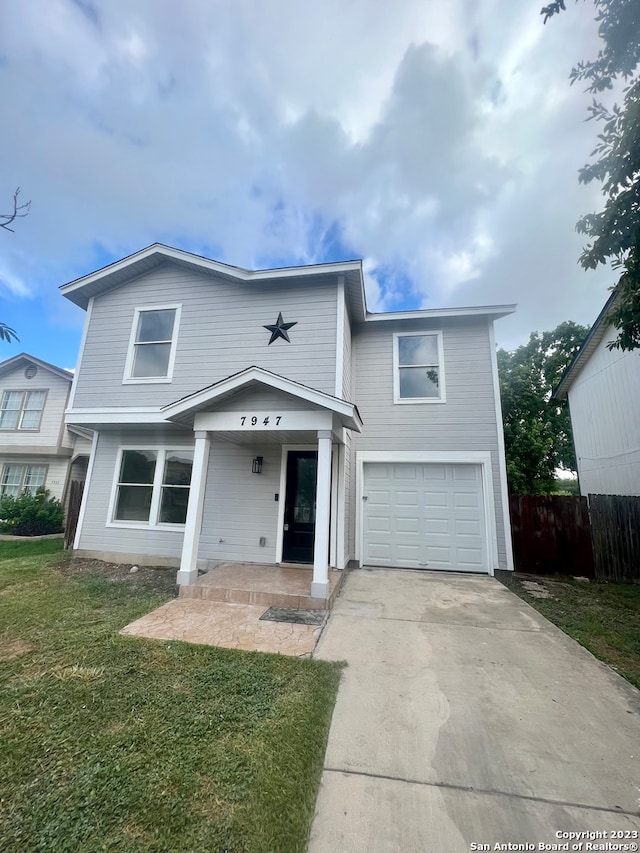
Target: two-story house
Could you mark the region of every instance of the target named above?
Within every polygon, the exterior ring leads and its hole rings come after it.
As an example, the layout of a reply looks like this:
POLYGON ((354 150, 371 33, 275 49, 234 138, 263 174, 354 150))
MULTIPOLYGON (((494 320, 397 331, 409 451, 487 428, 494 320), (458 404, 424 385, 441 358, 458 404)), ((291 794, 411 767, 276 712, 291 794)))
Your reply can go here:
POLYGON ((73 380, 73 374, 26 353, 22 353, 0 363, 0 494, 17 497, 25 491, 35 492, 41 486, 46 487, 54 498, 64 501, 68 480, 72 477, 84 479, 91 446, 91 433, 84 428, 65 427, 64 417, 73 380))
POLYGON ((512 568, 506 480, 493 321, 514 311, 514 305, 372 314, 366 309, 361 262, 355 261, 251 272, 157 244, 61 287, 63 295, 87 311, 84 334, 66 422, 95 431, 75 545, 80 555, 179 566, 178 583, 193 584, 199 571, 226 561, 313 565, 312 596, 325 596, 329 567, 344 568, 352 559, 363 565, 493 573, 496 567, 512 568))

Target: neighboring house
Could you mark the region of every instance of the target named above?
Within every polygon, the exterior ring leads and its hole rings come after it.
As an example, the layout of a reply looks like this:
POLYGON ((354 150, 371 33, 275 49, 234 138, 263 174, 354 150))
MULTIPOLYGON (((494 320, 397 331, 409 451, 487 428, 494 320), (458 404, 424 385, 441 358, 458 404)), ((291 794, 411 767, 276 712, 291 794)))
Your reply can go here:
POLYGON ((628 351, 608 348, 607 344, 617 338, 617 331, 606 319, 616 297, 614 291, 599 315, 576 356, 564 375, 555 392, 557 399, 568 399, 577 461, 581 494, 640 495, 640 350, 628 351))
POLYGON ((224 561, 313 564, 312 596, 325 597, 328 567, 344 568, 353 559, 362 565, 486 572, 512 567, 506 480, 493 321, 514 311, 514 305, 372 314, 366 309, 360 261, 250 272, 157 244, 60 288, 65 296, 88 312, 67 423, 96 431, 74 548, 82 555, 179 566, 178 583, 194 583, 198 572, 224 561))
POLYGON ((64 501, 70 473, 78 479, 84 479, 91 446, 91 432, 83 428, 65 427, 64 415, 73 381, 73 374, 28 354, 23 353, 0 363, 0 495, 11 495, 17 497, 25 491, 34 492, 41 486, 46 487, 54 498, 64 501))

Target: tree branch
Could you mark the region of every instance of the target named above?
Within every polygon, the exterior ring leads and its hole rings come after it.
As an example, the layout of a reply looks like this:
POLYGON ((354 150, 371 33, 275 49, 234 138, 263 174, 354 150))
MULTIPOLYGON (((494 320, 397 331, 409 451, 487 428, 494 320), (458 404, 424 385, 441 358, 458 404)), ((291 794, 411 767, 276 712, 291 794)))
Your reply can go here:
POLYGON ((31 201, 22 204, 18 204, 18 197, 20 193, 20 187, 18 187, 15 192, 13 198, 13 212, 10 214, 0 214, 0 228, 13 232, 13 230, 10 226, 16 219, 25 217, 29 214, 31 201))

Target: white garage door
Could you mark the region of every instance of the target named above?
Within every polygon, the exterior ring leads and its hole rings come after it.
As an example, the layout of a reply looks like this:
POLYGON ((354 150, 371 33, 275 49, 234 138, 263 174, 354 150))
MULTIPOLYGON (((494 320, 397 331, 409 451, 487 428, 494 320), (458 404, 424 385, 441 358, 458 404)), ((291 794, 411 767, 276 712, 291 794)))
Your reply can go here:
POLYGON ((363 565, 479 572, 488 572, 488 564, 481 466, 472 464, 398 463, 364 463, 363 516, 363 565))

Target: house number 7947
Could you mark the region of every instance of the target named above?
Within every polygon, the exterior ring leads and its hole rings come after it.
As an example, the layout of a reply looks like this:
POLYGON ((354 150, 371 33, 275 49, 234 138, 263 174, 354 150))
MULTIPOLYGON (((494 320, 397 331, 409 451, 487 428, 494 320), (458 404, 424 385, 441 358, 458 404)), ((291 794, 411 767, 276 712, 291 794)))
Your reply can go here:
MULTIPOLYGON (((252 426, 257 426, 260 420, 260 424, 265 426, 269 425, 270 421, 270 417, 268 416, 264 417, 261 421, 256 415, 253 416, 240 416, 241 426, 249 425, 252 426)), ((274 416, 275 425, 278 426, 280 423, 282 416, 274 416)))

